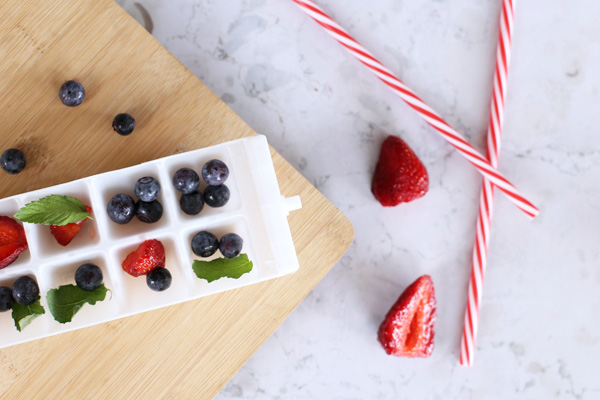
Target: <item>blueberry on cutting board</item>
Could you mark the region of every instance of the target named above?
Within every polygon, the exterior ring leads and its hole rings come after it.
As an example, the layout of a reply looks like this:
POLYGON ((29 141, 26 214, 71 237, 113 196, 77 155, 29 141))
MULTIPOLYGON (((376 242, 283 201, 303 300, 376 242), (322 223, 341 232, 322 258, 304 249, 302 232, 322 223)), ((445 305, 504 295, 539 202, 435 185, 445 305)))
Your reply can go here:
POLYGON ((123 136, 126 136, 131 134, 135 128, 135 120, 131 115, 124 113, 116 115, 113 121, 112 126, 114 131, 123 136))
POLYGON ((25 168, 26 164, 26 158, 23 152, 17 149, 12 148, 5 151, 0 157, 0 167, 6 172, 10 174, 16 174, 20 172, 25 168))
POLYGON ((64 83, 61 87, 59 91, 59 97, 63 104, 70 107, 75 107, 79 105, 84 101, 85 97, 85 92, 84 88, 82 84, 74 80, 69 80, 64 83))

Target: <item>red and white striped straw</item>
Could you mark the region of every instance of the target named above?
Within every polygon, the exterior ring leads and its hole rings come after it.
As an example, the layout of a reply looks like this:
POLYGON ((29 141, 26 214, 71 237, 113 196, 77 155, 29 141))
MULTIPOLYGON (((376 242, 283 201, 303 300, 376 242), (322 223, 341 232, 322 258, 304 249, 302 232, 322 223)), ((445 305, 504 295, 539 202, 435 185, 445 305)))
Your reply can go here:
MULTIPOLYGON (((489 180, 484 178, 480 199, 479 213, 477 219, 476 235, 472 260, 472 267, 469 285, 465 319, 461 343, 460 364, 466 366, 471 366, 473 362, 474 350, 479 321, 479 315, 486 265, 494 196, 493 185, 489 180)), ((487 155, 491 165, 498 168, 498 162, 502 130, 508 70, 510 54, 514 15, 514 5, 517 0, 503 0, 500 23, 493 91, 487 141, 487 155)))
POLYGON ((510 200, 530 217, 534 218, 540 211, 530 202, 480 153, 475 149, 455 130, 448 124, 388 69, 382 64, 367 50, 361 45, 319 7, 310 0, 292 0, 305 12, 318 23, 353 55, 366 66, 381 80, 393 89, 395 93, 420 115, 424 120, 436 130, 472 164, 479 170, 481 174, 500 190, 505 193, 510 200))

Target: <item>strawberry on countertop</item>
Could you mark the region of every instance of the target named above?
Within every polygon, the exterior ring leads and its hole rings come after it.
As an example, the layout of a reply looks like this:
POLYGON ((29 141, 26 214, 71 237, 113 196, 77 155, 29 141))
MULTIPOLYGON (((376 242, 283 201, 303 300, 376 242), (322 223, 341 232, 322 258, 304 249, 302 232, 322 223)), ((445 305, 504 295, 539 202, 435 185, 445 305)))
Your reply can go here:
MULTIPOLYGON (((88 218, 84 219, 84 220, 77 222, 59 226, 55 225, 50 225, 50 231, 60 245, 67 246, 74 238, 79 232, 88 218)), ((91 214, 92 208, 86 205, 85 208, 88 214, 91 214)))
POLYGON ((9 217, 4 216, 0 216, 0 270, 14 262, 18 258, 19 254, 29 248, 23 227, 15 220, 9 217))
POLYGON ((422 163, 417 156, 403 140, 395 136, 388 136, 382 144, 380 154, 372 181, 371 190, 376 199, 384 206, 395 206, 403 202, 409 202, 424 196, 428 190, 428 185, 429 181, 427 171, 422 163))
POLYGON ((148 274, 152 270, 158 267, 165 267, 165 252, 163 244, 159 241, 155 239, 145 241, 135 250, 129 254, 123 262, 122 265, 123 270, 129 274, 135 277, 148 274))
POLYGON ((388 312, 378 331, 378 339, 388 355, 412 357, 429 357, 433 351, 434 325, 436 314, 436 302, 433 281, 429 275, 424 275, 419 278, 406 289, 388 312))

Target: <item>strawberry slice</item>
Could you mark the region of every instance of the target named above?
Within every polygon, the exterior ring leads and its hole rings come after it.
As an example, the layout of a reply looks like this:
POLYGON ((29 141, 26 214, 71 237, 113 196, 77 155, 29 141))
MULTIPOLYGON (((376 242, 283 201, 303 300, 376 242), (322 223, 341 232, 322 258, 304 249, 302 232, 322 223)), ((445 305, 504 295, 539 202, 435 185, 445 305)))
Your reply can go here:
MULTIPOLYGON (((67 246, 74 238, 79 232, 82 228, 83 224, 89 219, 87 218, 81 221, 60 226, 54 225, 50 225, 50 231, 60 245, 67 246)), ((88 214, 91 214, 92 208, 86 205, 85 207, 88 214)))
POLYGON ((9 217, 4 216, 0 216, 0 270, 14 262, 18 258, 19 254, 29 248, 23 227, 15 220, 9 217))
POLYGON ((380 154, 372 181, 371 190, 376 199, 385 207, 395 206, 403 202, 410 202, 423 196, 427 193, 429 181, 427 171, 422 163, 417 156, 403 140, 394 136, 388 136, 382 144, 380 154))
POLYGON ((436 302, 433 281, 429 275, 424 275, 411 284, 403 293, 387 314, 378 331, 378 339, 387 354, 409 357, 429 357, 433 351, 434 325, 436 314, 436 302))
POLYGON ((158 267, 165 267, 165 252, 163 244, 159 241, 155 239, 145 241, 134 251, 129 254, 122 263, 123 270, 132 276, 137 277, 141 275, 145 275, 152 270, 158 267))

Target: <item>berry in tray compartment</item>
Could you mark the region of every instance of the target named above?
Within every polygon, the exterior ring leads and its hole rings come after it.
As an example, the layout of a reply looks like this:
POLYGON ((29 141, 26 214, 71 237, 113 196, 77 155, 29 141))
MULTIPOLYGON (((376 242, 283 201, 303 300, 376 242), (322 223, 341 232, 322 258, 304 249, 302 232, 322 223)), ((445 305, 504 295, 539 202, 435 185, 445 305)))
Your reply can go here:
POLYGON ((189 168, 182 168, 177 170, 173 176, 172 181, 174 188, 178 191, 184 194, 189 194, 195 192, 198 188, 200 183, 200 179, 197 173, 193 170, 189 168))
POLYGON ((229 201, 230 195, 229 188, 224 183, 227 179, 229 175, 229 168, 223 161, 216 159, 212 159, 204 164, 201 171, 203 180, 208 184, 203 193, 199 190, 200 183, 200 179, 197 173, 193 170, 189 168, 181 168, 175 172, 172 179, 174 187, 177 191, 183 193, 180 198, 180 207, 183 212, 188 215, 196 215, 201 212, 205 204, 211 207, 216 208, 224 206, 229 201))
POLYGON ((58 288, 49 290, 46 297, 50 312, 56 321, 63 324, 71 321, 77 312, 86 304, 94 305, 98 302, 105 300, 108 290, 103 283, 103 275, 101 269, 96 265, 89 262, 78 267, 74 275, 76 285, 71 284, 59 286, 58 288))
POLYGON ((209 186, 205 189, 204 194, 204 199, 207 205, 211 207, 216 208, 222 207, 228 203, 230 196, 230 192, 228 187, 224 184, 217 186, 209 186))
POLYGON ((145 241, 138 246, 138 248, 129 254, 122 263, 123 270, 134 277, 145 275, 156 267, 165 267, 165 250, 163 245, 159 240, 153 239, 145 241))
POLYGON ((91 216, 92 208, 86 205, 78 199, 70 196, 50 195, 29 203, 20 209, 14 216, 22 222, 44 225, 49 225, 50 232, 61 246, 67 246, 80 231, 87 220, 92 218, 91 216))
POLYGON ((204 197, 202 193, 198 191, 188 194, 182 194, 179 202, 181 210, 186 214, 191 215, 196 215, 200 213, 204 207, 204 197))
POLYGON ((149 272, 146 276, 146 281, 149 288, 155 291, 160 292, 165 290, 169 288, 172 282, 172 278, 170 272, 165 268, 161 267, 157 267, 149 272))
POLYGON ((28 247, 27 241, 23 227, 16 221, 12 218, 5 216, 0 216, 0 270, 14 262, 18 258, 19 254, 26 250, 28 247))
POLYGON ((163 208, 161 203, 157 199, 160 193, 160 183, 155 178, 146 176, 138 179, 133 189, 139 200, 135 202, 132 197, 126 194, 120 193, 112 197, 107 206, 107 213, 110 219, 114 222, 121 225, 129 223, 135 215, 139 221, 146 223, 156 223, 162 218, 163 212, 163 208))
POLYGON ((14 304, 14 300, 11 288, 10 288, 6 286, 2 286, 1 288, 0 286, 0 312, 4 312, 9 310, 12 309, 12 308, 14 304))
POLYGON ((238 235, 234 233, 228 233, 221 238, 219 242, 219 249, 225 258, 234 258, 240 254, 243 246, 243 239, 238 235))
POLYGON ((135 250, 127 255, 125 259, 122 263, 123 270, 135 278, 146 274, 146 282, 148 287, 153 290, 159 292, 166 290, 171 286, 172 278, 170 273, 165 267, 166 259, 164 245, 158 240, 153 239, 145 241, 135 250))
POLYGON ((222 160, 214 159, 209 161, 203 166, 202 171, 202 176, 205 181, 208 185, 215 186, 222 185, 227 179, 229 175, 229 170, 226 164, 222 160))
MULTIPOLYGON (((20 332, 36 318, 40 315, 45 314, 45 310, 40 302, 39 287, 35 279, 28 276, 21 276, 13 283, 12 290, 12 294, 14 301, 11 306, 12 310, 12 316, 16 329, 20 332)), ((8 306, 10 301, 6 299, 4 305, 8 306)), ((8 292, 3 287, 4 297, 8 292)))
MULTIPOLYGON (((66 246, 72 241, 82 228, 84 224, 89 218, 82 220, 82 221, 71 223, 64 225, 50 225, 50 231, 58 243, 63 246, 66 246)), ((85 208, 87 212, 91 215, 92 209, 91 207, 86 205, 85 208)))
POLYGON ((204 279, 210 282, 226 277, 236 279, 251 271, 253 267, 253 263, 249 259, 247 254, 240 254, 243 246, 243 239, 238 235, 234 233, 230 233, 223 235, 220 241, 213 233, 206 231, 201 231, 194 235, 191 242, 191 247, 194 254, 198 256, 206 258, 211 256, 219 249, 223 257, 213 259, 209 261, 199 260, 193 261, 192 269, 199 279, 204 279))
POLYGON ((101 269, 96 265, 91 263, 87 263, 82 265, 76 270, 75 277, 75 281, 78 287, 82 289, 87 291, 91 291, 97 289, 102 284, 103 280, 103 275, 101 269))
POLYGON ((136 214, 137 219, 145 223, 154 223, 158 222, 161 218, 163 214, 163 208, 161 204, 158 200, 153 200, 155 201, 147 202, 139 201, 135 204, 137 209, 136 214))
POLYGON ((107 213, 110 219, 114 222, 118 224, 125 224, 130 222, 134 217, 136 213, 136 205, 132 197, 126 194, 120 193, 111 198, 107 206, 107 213))
POLYGON ((159 181, 153 177, 148 176, 143 178, 138 179, 134 187, 135 196, 136 195, 140 201, 149 202, 156 200, 160 194, 161 188, 159 181))
POLYGON ((24 276, 19 278, 14 282, 12 290, 14 299, 18 304, 26 306, 33 304, 39 297, 39 287, 36 281, 32 278, 28 276, 24 276))
POLYGON ((198 256, 206 258, 212 256, 219 248, 219 241, 215 235, 210 232, 205 231, 201 231, 194 235, 191 242, 191 248, 194 254, 198 256))

